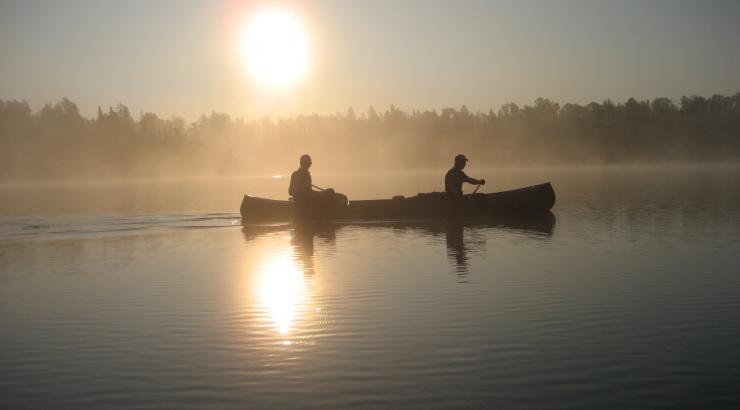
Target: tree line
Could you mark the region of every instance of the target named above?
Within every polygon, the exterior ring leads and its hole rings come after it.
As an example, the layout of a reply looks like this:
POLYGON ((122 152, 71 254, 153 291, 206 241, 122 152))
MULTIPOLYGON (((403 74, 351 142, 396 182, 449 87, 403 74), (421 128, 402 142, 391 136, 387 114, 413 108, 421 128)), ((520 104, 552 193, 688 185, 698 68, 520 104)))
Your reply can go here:
POLYGON ((135 118, 123 104, 103 110, 99 108, 94 118, 82 117, 76 104, 65 98, 34 113, 26 101, 0 101, 0 179, 23 179, 121 177, 286 173, 295 167, 300 153, 310 153, 326 170, 432 168, 447 166, 455 154, 462 152, 475 159, 477 166, 586 163, 590 164, 668 161, 730 161, 740 158, 740 92, 731 96, 715 95, 682 97, 677 103, 667 98, 640 101, 631 98, 621 103, 560 104, 540 97, 531 105, 504 104, 498 111, 472 112, 465 106, 439 110, 406 112, 392 105, 384 111, 368 110, 358 115, 353 109, 330 115, 301 115, 287 118, 247 120, 220 113, 204 115, 189 123, 178 117, 163 119, 152 113, 144 113, 135 118))

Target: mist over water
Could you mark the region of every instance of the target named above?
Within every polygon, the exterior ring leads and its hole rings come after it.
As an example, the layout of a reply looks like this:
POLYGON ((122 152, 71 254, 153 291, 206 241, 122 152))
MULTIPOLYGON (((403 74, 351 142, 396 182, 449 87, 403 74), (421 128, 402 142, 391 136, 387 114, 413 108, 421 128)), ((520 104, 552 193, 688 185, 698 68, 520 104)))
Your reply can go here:
MULTIPOLYGON (((288 166, 280 174, 242 177, 237 176, 180 178, 98 179, 77 181, 11 182, 0 183, 0 213, 7 215, 37 214, 124 213, 129 214, 210 212, 223 213, 237 212, 242 196, 246 194, 268 198, 288 200, 288 181, 294 167, 288 166)), ((737 199, 736 178, 740 164, 655 165, 526 167, 507 167, 485 168, 471 161, 465 171, 472 176, 486 179, 487 183, 479 192, 495 192, 547 182, 553 182, 557 197, 556 208, 584 198, 637 198, 641 201, 668 203, 690 200, 701 201, 703 189, 710 189, 714 194, 729 201, 737 199)), ((315 163, 312 168, 313 182, 324 188, 332 187, 352 199, 390 198, 395 195, 413 196, 421 192, 443 191, 446 168, 419 171, 327 172, 325 163, 315 163)), ((473 187, 468 185, 466 192, 471 192, 473 187)))

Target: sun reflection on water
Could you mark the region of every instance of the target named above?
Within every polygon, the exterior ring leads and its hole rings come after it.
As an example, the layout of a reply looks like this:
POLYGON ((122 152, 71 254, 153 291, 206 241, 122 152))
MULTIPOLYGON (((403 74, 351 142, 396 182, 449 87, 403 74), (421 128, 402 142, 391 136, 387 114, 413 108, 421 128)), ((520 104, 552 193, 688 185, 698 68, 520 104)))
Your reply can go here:
POLYGON ((262 269, 258 287, 258 291, 261 302, 270 314, 280 333, 284 335, 288 334, 295 321, 298 308, 306 301, 306 285, 303 273, 293 260, 291 252, 287 251, 271 256, 262 269))

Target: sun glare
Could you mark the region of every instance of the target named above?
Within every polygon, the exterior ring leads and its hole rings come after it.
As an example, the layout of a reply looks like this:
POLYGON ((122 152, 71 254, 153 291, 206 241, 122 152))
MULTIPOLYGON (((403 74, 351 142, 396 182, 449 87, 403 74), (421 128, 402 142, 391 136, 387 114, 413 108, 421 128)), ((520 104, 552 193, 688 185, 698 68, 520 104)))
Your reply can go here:
POLYGON ((263 269, 259 287, 259 291, 263 304, 271 314, 273 321, 281 334, 286 335, 290 330, 299 305, 305 302, 306 291, 303 275, 288 253, 274 255, 263 269))
POLYGON ((297 18, 286 11, 275 9, 259 12, 248 24, 244 32, 242 50, 244 59, 250 73, 259 83, 269 86, 285 86, 293 83, 301 77, 308 69, 308 43, 304 30, 297 18))

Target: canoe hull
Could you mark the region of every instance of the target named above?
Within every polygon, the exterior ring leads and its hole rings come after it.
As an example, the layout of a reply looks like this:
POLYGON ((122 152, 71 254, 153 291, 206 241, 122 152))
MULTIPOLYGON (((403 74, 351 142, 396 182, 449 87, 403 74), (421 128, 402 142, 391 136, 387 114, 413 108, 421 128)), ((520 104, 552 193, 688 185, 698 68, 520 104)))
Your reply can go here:
MULTIPOLYGON (((503 217, 508 215, 515 216, 522 216, 547 212, 555 205, 555 193, 550 183, 546 183, 514 190, 487 194, 466 195, 462 201, 450 201, 444 193, 421 194, 408 198, 398 198, 383 200, 363 200, 351 201, 348 206, 332 208, 329 212, 323 208, 312 213, 316 219, 347 220, 363 220, 460 217, 489 216, 503 217)), ((243 221, 250 223, 292 221, 296 216, 296 212, 291 201, 274 200, 244 195, 240 210, 243 221)), ((306 215, 305 210, 302 215, 306 215)))

